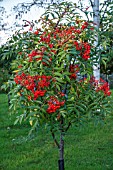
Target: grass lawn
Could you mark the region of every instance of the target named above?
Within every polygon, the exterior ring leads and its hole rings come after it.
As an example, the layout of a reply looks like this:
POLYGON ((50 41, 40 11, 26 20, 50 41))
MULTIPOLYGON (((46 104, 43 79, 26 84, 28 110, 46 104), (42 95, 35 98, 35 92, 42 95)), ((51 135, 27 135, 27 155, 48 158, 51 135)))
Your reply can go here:
MULTIPOLYGON (((37 137, 27 142, 25 137, 26 137, 30 129, 30 125, 26 123, 21 124, 13 125, 15 119, 15 115, 9 116, 8 112, 7 98, 5 94, 0 94, 0 170, 58 170, 57 162, 58 160, 58 150, 53 141, 50 133, 45 130, 41 128, 37 133, 37 137)), ((104 125, 100 124, 97 126, 95 126, 91 123, 90 123, 83 127, 76 129, 74 126, 70 129, 65 137, 65 170, 113 170, 113 118, 108 117, 104 125)))

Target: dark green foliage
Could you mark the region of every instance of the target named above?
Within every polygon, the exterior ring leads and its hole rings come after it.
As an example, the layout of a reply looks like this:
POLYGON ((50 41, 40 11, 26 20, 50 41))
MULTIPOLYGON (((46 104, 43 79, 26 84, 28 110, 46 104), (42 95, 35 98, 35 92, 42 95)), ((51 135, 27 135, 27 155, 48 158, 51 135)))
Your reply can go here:
POLYGON ((113 19, 113 2, 111 1, 106 1, 105 5, 104 6, 102 2, 101 6, 103 6, 102 10, 101 8, 100 17, 100 42, 101 50, 102 50, 100 54, 101 58, 101 73, 107 74, 108 75, 112 73, 113 73, 113 25, 112 27, 113 19))

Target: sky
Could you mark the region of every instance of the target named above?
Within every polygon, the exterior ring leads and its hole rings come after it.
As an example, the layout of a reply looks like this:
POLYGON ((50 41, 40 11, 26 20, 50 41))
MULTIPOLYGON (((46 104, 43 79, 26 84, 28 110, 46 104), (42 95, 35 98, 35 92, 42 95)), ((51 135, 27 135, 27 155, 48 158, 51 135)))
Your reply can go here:
MULTIPOLYGON (((16 21, 15 16, 15 12, 13 11, 13 7, 19 3, 28 2, 26 3, 31 2, 31 0, 2 0, 4 1, 0 2, 0 6, 1 6, 5 7, 6 13, 6 15, 11 15, 7 18, 4 17, 5 23, 7 24, 7 28, 12 26, 15 21, 20 25, 20 28, 22 24, 25 24, 21 21, 24 19, 31 21, 34 19, 35 20, 37 20, 44 11, 42 8, 38 8, 38 9, 37 11, 36 7, 33 7, 30 12, 27 12, 29 13, 23 15, 23 18, 19 20, 18 18, 16 21)), ((16 31, 14 30, 15 31, 11 31, 13 30, 3 31, 4 30, 0 31, 0 44, 1 44, 5 43, 8 37, 16 31)), ((19 27, 18 29, 20 29, 19 27)))
MULTIPOLYGON (((25 24, 21 21, 24 19, 31 21, 34 20, 38 20, 41 15, 42 13, 43 15, 44 9, 40 8, 32 7, 30 11, 31 12, 29 12, 26 14, 24 14, 22 19, 20 20, 15 20, 15 14, 13 10, 13 7, 19 3, 28 2, 26 3, 31 2, 31 0, 2 0, 4 1, 0 1, 0 6, 1 6, 5 7, 6 13, 7 11, 6 15, 11 15, 7 18, 4 17, 5 23, 6 21, 7 27, 8 27, 12 26, 15 21, 18 22, 16 23, 20 25, 20 28, 22 24, 25 24)), ((14 33, 15 31, 14 29, 13 31, 11 30, 5 31, 1 30, 0 33, 0 45, 6 42, 8 37, 14 33)), ((70 1, 76 2, 79 0, 71 0, 70 1)), ((88 0, 85 0, 85 3, 88 4, 88 0)), ((27 27, 26 29, 28 29, 27 27)))

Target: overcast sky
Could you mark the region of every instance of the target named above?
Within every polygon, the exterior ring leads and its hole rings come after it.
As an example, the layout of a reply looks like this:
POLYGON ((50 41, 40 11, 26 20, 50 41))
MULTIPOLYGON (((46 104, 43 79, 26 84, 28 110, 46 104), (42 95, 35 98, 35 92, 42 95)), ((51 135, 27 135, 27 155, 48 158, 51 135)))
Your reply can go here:
MULTIPOLYGON (((19 25, 20 23, 20 27, 23 23, 22 20, 25 19, 30 21, 35 20, 37 20, 44 11, 44 9, 40 8, 36 9, 36 7, 33 7, 30 12, 27 12, 29 13, 23 15, 23 18, 19 20, 18 18, 16 21, 15 17, 15 12, 13 11, 13 7, 17 5, 19 3, 27 2, 27 3, 32 1, 30 0, 2 0, 4 1, 0 2, 0 6, 1 6, 5 7, 6 13, 6 15, 11 15, 7 18, 4 17, 5 23, 7 24, 7 28, 11 27, 14 24, 15 20, 19 25)), ((3 30, 1 31, 0 32, 0 44, 4 43, 9 35, 13 33, 13 32, 9 30, 4 32, 3 30)))
MULTIPOLYGON (((7 27, 8 27, 12 26, 15 21, 17 21, 17 23, 21 25, 23 24, 22 21, 24 19, 31 21, 34 20, 38 20, 40 16, 44 11, 44 9, 40 8, 32 7, 30 11, 31 12, 26 13, 28 14, 23 15, 23 18, 20 20, 15 20, 15 14, 13 10, 13 7, 17 5, 19 3, 27 2, 27 3, 32 1, 30 0, 2 0, 4 1, 0 1, 0 6, 1 6, 5 7, 6 13, 7 11, 6 15, 8 14, 12 15, 10 17, 6 18, 4 18, 6 23, 7 23, 7 27)), ((9 35, 13 33, 12 31, 0 31, 0 44, 4 43, 9 35)), ((87 6, 88 4, 88 0, 83 0, 85 1, 85 5, 87 6)), ((71 0, 70 1, 76 2, 79 0, 71 0)))

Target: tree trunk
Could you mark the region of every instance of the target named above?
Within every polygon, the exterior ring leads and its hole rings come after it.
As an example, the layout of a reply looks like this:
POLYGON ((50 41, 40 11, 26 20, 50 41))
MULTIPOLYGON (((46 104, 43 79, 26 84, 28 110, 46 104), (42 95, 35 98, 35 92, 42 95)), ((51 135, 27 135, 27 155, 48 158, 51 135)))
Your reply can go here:
POLYGON ((98 48, 97 50, 97 54, 96 55, 98 58, 96 65, 93 66, 93 72, 95 79, 99 81, 100 79, 100 58, 98 50, 99 50, 98 44, 99 38, 98 32, 100 23, 99 8, 99 0, 94 0, 93 9, 93 21, 95 25, 94 25, 97 30, 97 36, 96 34, 95 39, 94 46, 98 48))
POLYGON ((64 134, 62 129, 63 119, 62 117, 61 124, 61 125, 60 129, 61 127, 60 132, 60 141, 59 154, 59 158, 58 162, 59 170, 64 170, 64 138, 63 140, 64 134))

